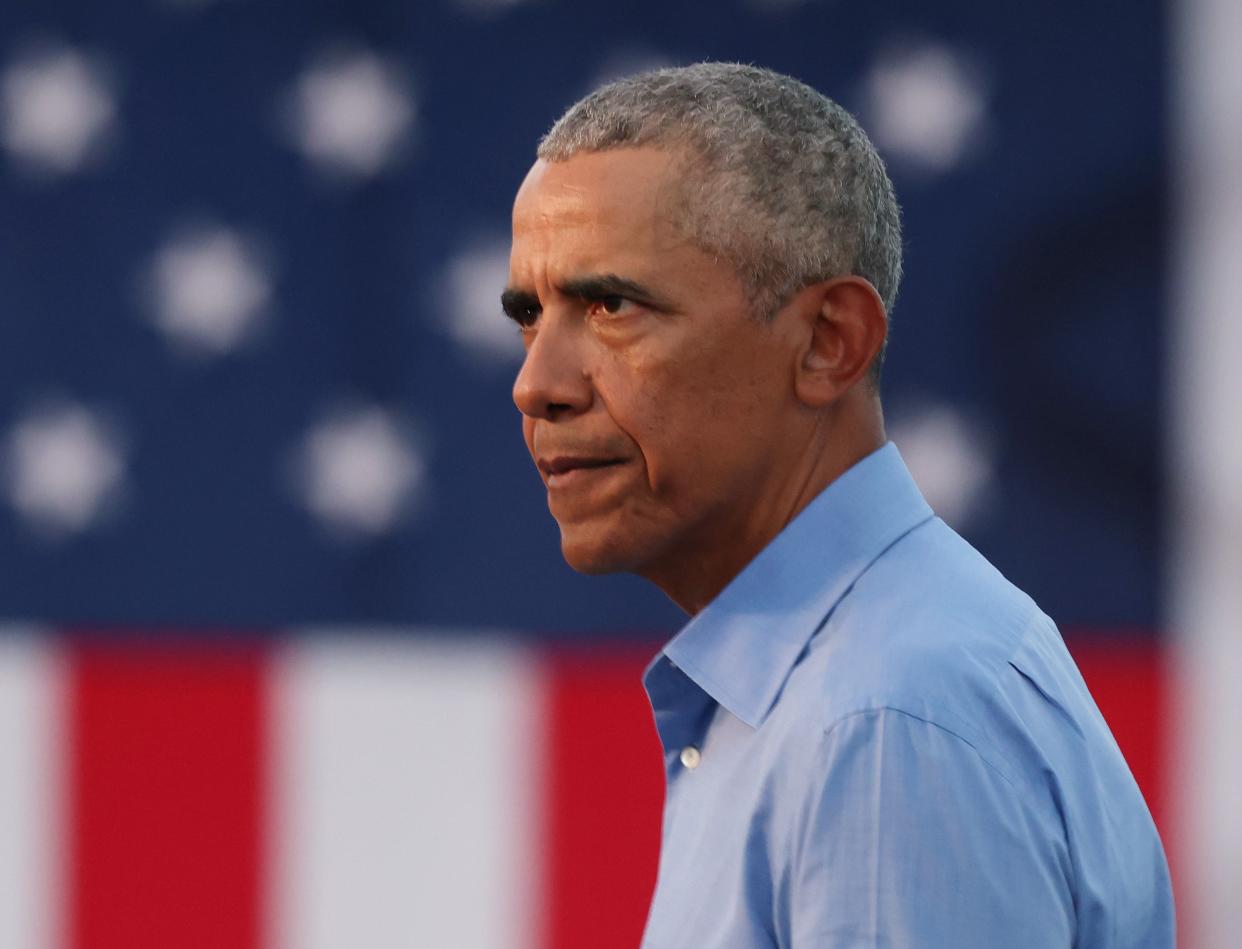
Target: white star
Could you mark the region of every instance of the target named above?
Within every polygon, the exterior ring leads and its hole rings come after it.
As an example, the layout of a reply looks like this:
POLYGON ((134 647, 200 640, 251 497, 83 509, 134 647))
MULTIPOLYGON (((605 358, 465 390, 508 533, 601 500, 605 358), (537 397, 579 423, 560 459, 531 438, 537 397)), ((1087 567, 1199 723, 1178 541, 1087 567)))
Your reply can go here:
POLYGON ((903 417, 899 415, 890 429, 890 436, 900 450, 914 478, 933 509, 950 525, 961 526, 981 510, 993 477, 991 440, 983 429, 949 406, 939 405, 923 409, 916 414, 903 417))
POLYGON ((166 241, 153 258, 143 283, 154 324, 180 349, 192 355, 218 355, 233 350, 254 334, 271 298, 271 277, 258 243, 224 227, 203 225, 185 228, 166 241))
POLYGON ((359 178, 375 175, 393 162, 412 131, 416 108, 405 73, 396 65, 368 52, 326 54, 300 77, 287 104, 285 119, 295 145, 322 171, 359 178))
POLYGON ((62 174, 77 171, 99 156, 115 124, 116 107, 110 79, 101 64, 70 47, 58 46, 32 46, 20 53, 0 78, 0 140, 20 164, 35 172, 62 174))
POLYGON ((411 508, 424 481, 425 465, 413 434, 393 414, 375 406, 356 406, 334 409, 311 428, 294 458, 292 474, 294 485, 304 504, 329 528, 344 536, 375 535, 392 529, 411 508))
POLYGON ((928 171, 941 172, 954 166, 980 138, 986 116, 986 102, 982 79, 962 56, 940 44, 926 44, 913 48, 893 48, 879 57, 867 80, 865 113, 870 131, 878 147, 890 156, 928 171))
POLYGON ((103 515, 118 500, 125 476, 125 458, 118 430, 83 405, 65 402, 44 405, 26 414, 8 434, 3 455, 4 485, 9 502, 30 525, 46 536, 54 538, 83 530, 103 515))
POLYGON ((516 327, 500 310, 500 295, 507 283, 509 268, 509 243, 506 237, 480 235, 450 262, 445 276, 440 311, 444 316, 447 330, 456 342, 471 356, 485 362, 505 365, 520 362, 523 355, 521 337, 516 327))

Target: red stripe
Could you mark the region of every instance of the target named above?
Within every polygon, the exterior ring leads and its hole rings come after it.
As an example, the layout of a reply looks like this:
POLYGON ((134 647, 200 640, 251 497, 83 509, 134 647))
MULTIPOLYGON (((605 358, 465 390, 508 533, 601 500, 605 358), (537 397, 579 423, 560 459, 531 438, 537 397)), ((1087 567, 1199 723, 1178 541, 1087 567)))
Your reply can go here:
POLYGON ((641 681, 641 672, 655 651, 655 647, 640 652, 565 651, 549 658, 546 819, 547 846, 543 945, 553 949, 633 949, 639 943, 655 881, 658 860, 663 781, 660 746, 641 681))
POLYGON ((1178 920, 1179 944, 1187 944, 1192 914, 1185 912, 1192 895, 1182 889, 1179 867, 1186 858, 1168 799, 1173 774, 1170 770, 1176 690, 1168 657, 1156 636, 1128 632, 1111 635, 1071 633, 1066 640, 1102 713, 1108 723, 1144 795, 1159 830, 1171 869, 1178 920))
POLYGON ((264 695, 261 657, 255 650, 210 646, 179 647, 82 645, 75 649, 71 675, 71 832, 69 944, 73 949, 256 949, 260 946, 260 861, 264 695))
POLYGON ((1071 633, 1067 637, 1067 643, 1099 708, 1114 735, 1167 843, 1167 815, 1165 805, 1163 764, 1166 752, 1166 729, 1169 721, 1164 662, 1157 640, 1151 635, 1126 634, 1108 635, 1071 633))

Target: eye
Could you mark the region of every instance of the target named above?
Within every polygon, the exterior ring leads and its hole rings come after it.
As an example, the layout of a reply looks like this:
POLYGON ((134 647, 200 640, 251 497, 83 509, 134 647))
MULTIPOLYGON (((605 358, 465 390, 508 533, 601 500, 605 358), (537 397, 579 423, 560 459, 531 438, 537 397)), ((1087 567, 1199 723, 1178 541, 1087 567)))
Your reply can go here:
POLYGON ((637 304, 627 298, 618 294, 610 294, 591 300, 588 305, 588 315, 606 315, 610 316, 621 315, 637 304))
POLYGON ((542 307, 536 304, 530 305, 507 306, 504 312, 515 325, 519 332, 523 335, 533 332, 542 312, 542 307))

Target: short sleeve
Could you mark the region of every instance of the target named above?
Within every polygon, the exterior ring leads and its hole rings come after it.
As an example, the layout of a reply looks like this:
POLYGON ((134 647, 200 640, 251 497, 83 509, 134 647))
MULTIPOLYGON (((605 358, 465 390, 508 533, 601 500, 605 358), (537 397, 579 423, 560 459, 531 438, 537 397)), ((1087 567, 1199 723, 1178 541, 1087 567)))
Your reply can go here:
POLYGON ((849 715, 825 732, 807 795, 795 822, 791 864, 783 898, 787 911, 779 926, 782 945, 809 949, 1070 949, 1074 936, 1074 909, 1064 837, 1055 807, 1016 786, 966 740, 935 724, 894 709, 878 709, 849 715))

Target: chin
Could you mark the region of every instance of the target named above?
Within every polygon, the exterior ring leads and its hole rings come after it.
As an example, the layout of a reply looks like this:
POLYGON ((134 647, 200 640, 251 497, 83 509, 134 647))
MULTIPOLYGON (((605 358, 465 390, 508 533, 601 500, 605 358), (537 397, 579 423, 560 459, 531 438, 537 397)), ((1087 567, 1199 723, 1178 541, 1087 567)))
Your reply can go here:
POLYGON ((644 559, 638 555, 633 544, 620 543, 618 538, 584 536, 578 531, 567 531, 562 529, 561 545, 563 557, 570 567, 583 574, 596 575, 624 572, 638 572, 644 559))

